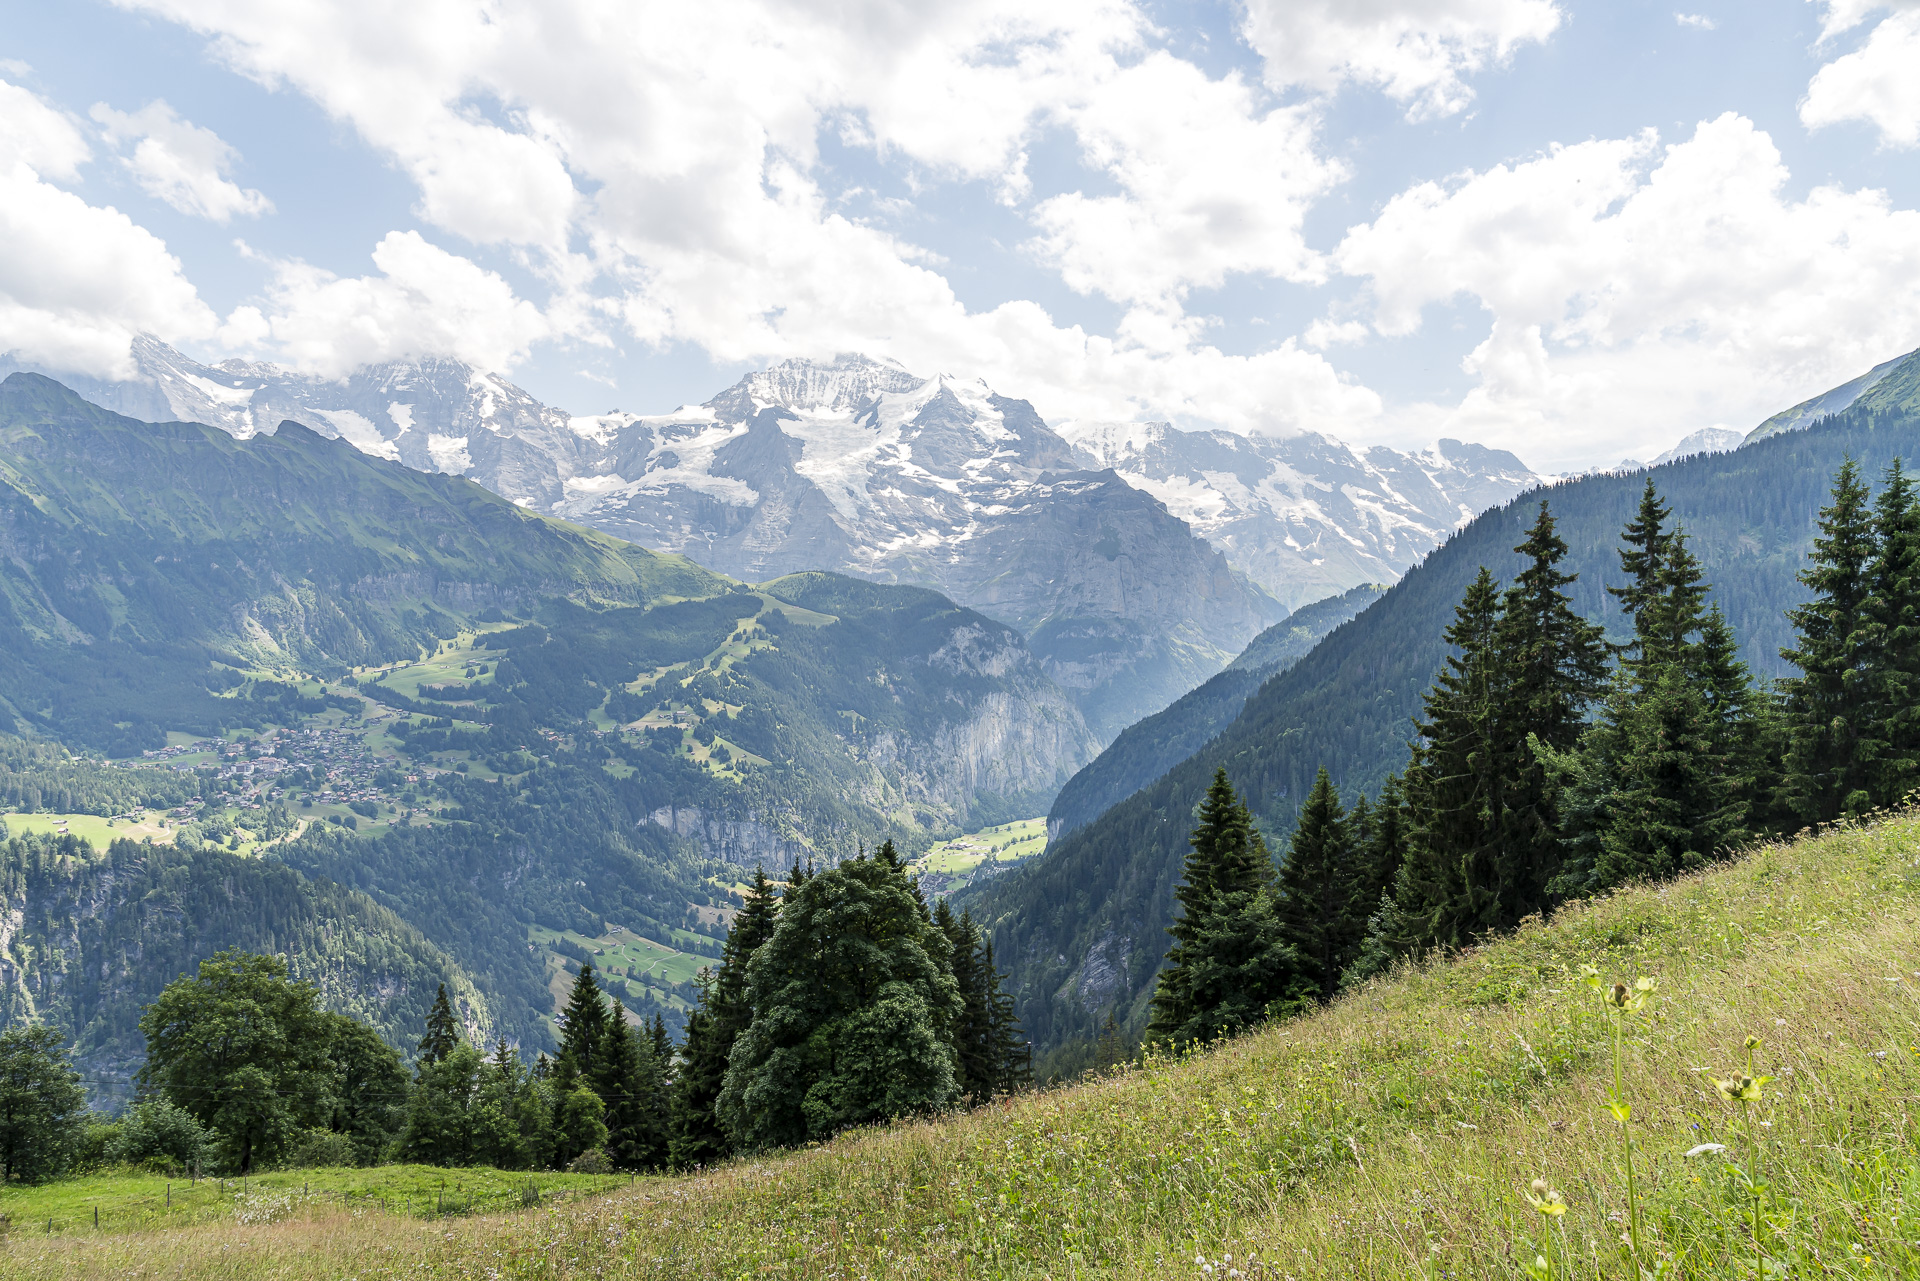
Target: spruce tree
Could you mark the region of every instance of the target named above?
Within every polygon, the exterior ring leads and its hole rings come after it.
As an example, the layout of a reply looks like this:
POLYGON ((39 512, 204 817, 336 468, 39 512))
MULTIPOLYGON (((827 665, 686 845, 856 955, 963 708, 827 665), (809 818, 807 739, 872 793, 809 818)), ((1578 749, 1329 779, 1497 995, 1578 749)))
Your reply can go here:
POLYGON ((570 1061, 576 1073, 591 1080, 594 1072, 597 1054, 607 1026, 607 1017, 601 991, 596 981, 592 962, 584 962, 570 994, 568 1003, 561 1016, 562 1028, 561 1055, 570 1061))
POLYGON ((438 987, 436 998, 429 1014, 425 1034, 418 1044, 417 1051, 418 1063, 424 1067, 441 1062, 460 1044, 459 1025, 452 1008, 443 982, 438 987))
POLYGON ((1423 713, 1404 783, 1408 812, 1408 850, 1395 887, 1397 949, 1466 945, 1491 914, 1490 898, 1505 790, 1493 717, 1504 677, 1494 645, 1501 598, 1485 566, 1467 590, 1445 635, 1454 651, 1423 698, 1423 713))
POLYGON ((1494 636, 1495 662, 1504 670, 1496 686, 1493 753, 1501 780, 1495 818, 1498 835, 1490 885, 1469 885, 1476 930, 1510 928, 1525 916, 1542 911, 1550 904, 1549 886, 1558 871, 1562 853, 1556 791, 1537 750, 1571 751, 1580 739, 1589 706, 1605 689, 1607 653, 1600 629, 1579 615, 1564 589, 1578 578, 1559 569, 1567 550, 1545 500, 1525 541, 1514 549, 1529 560, 1506 593, 1494 636))
POLYGON ((933 909, 933 920, 949 941, 949 962, 963 1005, 954 1025, 954 1047, 964 1096, 973 1106, 991 1100, 995 1089, 997 1073, 994 1061, 989 986, 980 955, 980 931, 966 912, 956 918, 944 898, 933 909))
POLYGON ((985 979, 989 1019, 990 1055, 994 1079, 993 1094, 1008 1094, 1024 1089, 1032 1085, 1032 1046, 1023 1033, 1017 1017, 1012 996, 1002 988, 1000 974, 995 963, 991 941, 984 934, 979 965, 985 979))
POLYGON ((1346 815, 1326 769, 1322 766, 1301 809, 1279 877, 1276 910, 1285 937, 1300 955, 1303 976, 1325 998, 1337 991, 1339 976, 1357 948, 1364 932, 1366 915, 1375 905, 1359 902, 1359 859, 1346 815))
POLYGON ((667 1152, 660 1063, 650 1032, 630 1027, 617 1003, 608 1011, 591 1084, 605 1106, 606 1152, 617 1169, 638 1170, 657 1168, 666 1162, 667 1152))
POLYGON ((1873 722, 1870 625, 1871 570, 1876 551, 1868 491, 1850 457, 1836 475, 1830 503, 1821 511, 1810 565, 1798 577, 1814 594, 1813 599, 1788 611, 1797 634, 1795 647, 1780 652, 1801 674, 1782 681, 1789 743, 1784 785, 1789 802, 1803 822, 1824 823, 1871 808, 1873 779, 1860 742, 1861 730, 1873 722))
POLYGON ((1630 666, 1639 656, 1655 621, 1647 609, 1661 593, 1659 582, 1667 562, 1669 533, 1665 525, 1672 511, 1660 498, 1653 480, 1649 476, 1636 515, 1623 532, 1619 557, 1627 582, 1621 587, 1608 586, 1605 590, 1619 601, 1622 611, 1634 620, 1635 638, 1621 649, 1630 666))
MULTIPOLYGON (((1407 817, 1402 778, 1397 774, 1389 776, 1383 784, 1375 804, 1365 812, 1367 819, 1363 836, 1360 823, 1355 823, 1359 871, 1356 898, 1369 915, 1377 911, 1391 894, 1407 852, 1407 817)), ((1365 800, 1364 794, 1355 805, 1355 815, 1360 814, 1365 800)))
MULTIPOLYGON (((758 866, 741 908, 731 923, 717 972, 702 972, 698 1005, 688 1019, 673 1094, 670 1149, 671 1163, 679 1168, 711 1164, 729 1155, 733 1147, 715 1112, 731 1051, 739 1034, 753 1019, 747 992, 747 968, 754 953, 772 934, 782 899, 763 869, 758 866)), ((806 876, 796 862, 786 894, 791 895, 806 876)))
POLYGON ((1876 552, 1870 571, 1870 594, 1867 608, 1871 671, 1869 682, 1871 717, 1863 733, 1871 803, 1877 807, 1899 806, 1920 783, 1920 507, 1912 481, 1897 458, 1887 469, 1885 483, 1875 505, 1876 552))
POLYGON ((1297 951, 1287 942, 1279 923, 1272 896, 1272 861, 1261 837, 1223 770, 1218 771, 1201 806, 1200 825, 1193 832, 1183 883, 1176 892, 1184 913, 1168 931, 1174 938, 1152 1002, 1148 1038, 1180 1046, 1238 1032, 1270 1015, 1294 1012, 1310 1002, 1315 991, 1297 951))

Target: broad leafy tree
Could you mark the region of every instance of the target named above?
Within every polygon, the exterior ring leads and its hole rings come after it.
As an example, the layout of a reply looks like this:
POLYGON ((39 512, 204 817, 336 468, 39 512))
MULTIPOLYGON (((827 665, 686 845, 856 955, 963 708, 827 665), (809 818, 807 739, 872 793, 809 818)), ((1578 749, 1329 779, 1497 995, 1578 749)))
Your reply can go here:
POLYGON ((0 1030, 0 1188, 10 1181, 36 1182, 64 1173, 85 1125, 86 1103, 78 1072, 71 1065, 62 1035, 42 1024, 27 1024, 0 1030))
POLYGON ((278 957, 228 950, 200 963, 196 975, 177 978, 148 1008, 139 1023, 149 1050, 138 1079, 187 1111, 216 1135, 226 1167, 242 1174, 276 1161, 303 1128, 324 1124, 332 1106, 333 1062, 328 1058, 329 1028, 312 985, 288 980, 286 961, 278 957))

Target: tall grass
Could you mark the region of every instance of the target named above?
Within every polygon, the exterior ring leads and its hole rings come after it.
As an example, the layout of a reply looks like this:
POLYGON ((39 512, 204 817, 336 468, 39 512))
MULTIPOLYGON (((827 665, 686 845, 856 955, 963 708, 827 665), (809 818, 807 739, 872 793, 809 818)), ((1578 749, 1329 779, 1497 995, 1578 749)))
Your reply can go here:
POLYGON ((847 1134, 826 1147, 642 1185, 550 1211, 421 1226, 378 1215, 319 1214, 270 1226, 213 1226, 100 1243, 13 1241, 3 1263, 18 1275, 633 1277, 1132 1277, 1255 1278, 1560 1277, 1887 1277, 1920 1275, 1920 1166, 1912 1111, 1920 1054, 1920 821, 1905 817, 1760 850, 1709 874, 1574 906, 1460 958, 1401 970, 1318 1013, 1176 1061, 1150 1060, 1097 1081, 933 1123, 847 1134), (1744 1121, 1715 1083, 1733 1078, 1752 1036, 1762 1037, 1767 1087, 1744 1121), (1654 996, 1619 1025, 1618 1075, 1614 1068, 1615 1016, 1587 985, 1587 965, 1606 983, 1657 979, 1654 996), (1562 1211, 1536 1212, 1553 1191, 1562 1211))

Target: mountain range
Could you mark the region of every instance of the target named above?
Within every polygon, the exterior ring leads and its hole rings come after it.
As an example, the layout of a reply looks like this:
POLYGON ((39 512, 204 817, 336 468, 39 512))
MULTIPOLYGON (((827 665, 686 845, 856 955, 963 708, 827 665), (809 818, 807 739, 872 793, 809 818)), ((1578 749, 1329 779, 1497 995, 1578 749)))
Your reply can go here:
POLYGON ((449 359, 371 365, 335 381, 241 360, 203 366, 150 337, 132 345, 135 377, 117 383, 50 371, 91 400, 132 417, 203 422, 245 440, 290 420, 416 470, 460 474, 515 502, 751 582, 819 568, 879 581, 927 586, 1022 632, 1043 670, 1070 695, 1101 742, 1207 679, 1289 610, 1368 582, 1391 581, 1478 511, 1540 481, 1513 455, 1447 440, 1425 454, 1353 449, 1319 433, 1269 439, 1151 424, 1070 424, 1057 433, 1024 401, 1001 396, 978 381, 915 375, 892 363, 849 354, 824 362, 791 360, 747 376, 703 405, 653 417, 620 412, 578 417, 544 405, 501 377, 449 359))

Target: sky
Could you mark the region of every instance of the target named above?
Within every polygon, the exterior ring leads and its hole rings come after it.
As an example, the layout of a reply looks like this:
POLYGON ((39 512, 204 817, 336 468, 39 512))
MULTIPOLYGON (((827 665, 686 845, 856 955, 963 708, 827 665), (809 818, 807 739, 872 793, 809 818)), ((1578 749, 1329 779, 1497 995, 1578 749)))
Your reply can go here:
POLYGON ((1445 436, 1512 449, 1537 470, 1569 470, 1652 456, 1700 427, 1744 428, 1920 343, 1920 0, 1248 0, 1240 4, 1109 0, 838 0, 531 0, 259 3, 255 0, 0 0, 0 353, 97 376, 127 376, 130 337, 148 331, 202 360, 266 360, 333 377, 368 362, 447 354, 505 374, 543 400, 575 412, 666 412, 776 360, 855 351, 988 382, 1054 421, 1146 419, 1419 448, 1445 436))

